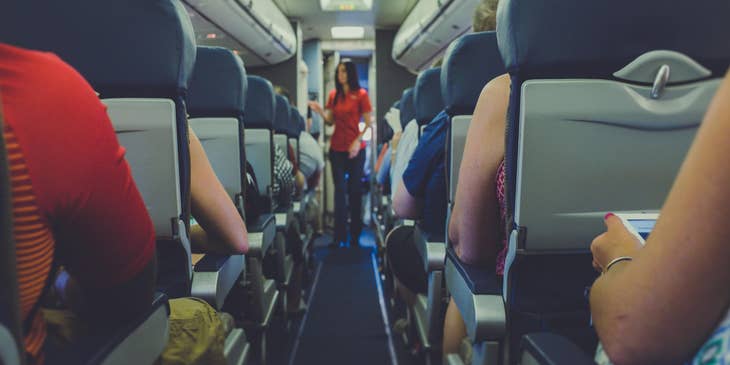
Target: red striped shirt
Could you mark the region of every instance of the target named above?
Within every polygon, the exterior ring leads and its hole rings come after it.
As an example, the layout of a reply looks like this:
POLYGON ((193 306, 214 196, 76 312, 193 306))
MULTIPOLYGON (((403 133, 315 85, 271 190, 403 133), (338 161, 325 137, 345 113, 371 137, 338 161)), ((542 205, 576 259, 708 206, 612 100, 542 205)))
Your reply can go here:
MULTIPOLYGON (((10 171, 20 300, 22 316, 24 321, 42 295, 55 256, 83 288, 106 288, 130 280, 148 264, 154 253, 154 236, 153 227, 124 157, 125 150, 119 145, 104 107, 91 88, 76 71, 51 54, 29 51, 0 43, 0 96, 5 123, 3 134, 6 144, 10 171)), ((42 349, 46 335, 45 322, 38 311, 25 338, 25 347, 32 363, 42 363, 42 349)))

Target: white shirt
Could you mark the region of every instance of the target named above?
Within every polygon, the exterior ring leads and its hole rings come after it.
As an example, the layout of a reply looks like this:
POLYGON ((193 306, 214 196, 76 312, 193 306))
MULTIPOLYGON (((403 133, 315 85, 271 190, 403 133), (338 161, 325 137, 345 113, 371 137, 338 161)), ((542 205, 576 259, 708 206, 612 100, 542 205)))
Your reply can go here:
POLYGON ((300 157, 299 166, 302 173, 306 178, 310 178, 316 171, 324 168, 324 162, 323 151, 315 139, 308 133, 302 132, 299 138, 300 157))
POLYGON ((397 145, 395 158, 391 167, 391 199, 394 199, 394 196, 402 180, 402 177, 415 150, 418 145, 418 137, 419 127, 415 119, 409 122, 406 126, 397 145))

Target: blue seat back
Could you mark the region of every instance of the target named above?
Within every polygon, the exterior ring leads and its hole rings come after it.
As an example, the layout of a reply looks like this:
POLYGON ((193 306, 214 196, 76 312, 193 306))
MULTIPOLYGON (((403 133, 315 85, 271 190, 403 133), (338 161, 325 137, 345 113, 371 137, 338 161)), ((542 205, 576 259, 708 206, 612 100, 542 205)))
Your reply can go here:
POLYGON ((241 194, 246 191, 245 186, 246 182, 245 167, 241 162, 245 162, 244 129, 243 115, 245 111, 248 80, 242 60, 230 50, 219 47, 198 46, 195 68, 191 80, 188 97, 188 110, 191 120, 195 119, 195 123, 207 123, 212 125, 204 126, 208 134, 204 137, 196 130, 216 173, 228 192, 234 196, 241 194), (223 140, 232 138, 228 134, 230 128, 224 119, 232 119, 236 120, 235 131, 235 148, 238 158, 232 160, 228 146, 223 140))
POLYGON ((290 113, 291 112, 289 103, 285 97, 281 95, 276 95, 276 109, 274 123, 274 129, 275 133, 280 134, 286 134, 288 130, 289 125, 291 116, 290 113))
POLYGON ((291 139, 295 139, 299 137, 299 133, 305 129, 301 129, 303 120, 301 115, 298 110, 294 106, 290 106, 290 117, 289 121, 287 125, 286 132, 287 136, 291 139))
POLYGON ((440 77, 441 94, 445 105, 445 110, 451 119, 447 141, 447 188, 449 195, 449 202, 453 203, 456 188, 458 181, 458 173, 463 154, 467 131, 472 120, 471 116, 483 87, 492 79, 506 72, 505 71, 497 43, 496 32, 491 31, 467 34, 452 42, 445 54, 440 77))
POLYGON ((414 96, 414 89, 412 88, 405 89, 399 102, 400 106, 400 121, 402 129, 405 129, 406 126, 410 121, 415 119, 416 115, 415 111, 414 96))
POLYGON ((424 125, 428 123, 440 112, 444 109, 444 102, 441 94, 440 79, 441 67, 426 70, 419 74, 414 87, 414 94, 415 118, 419 125, 424 125))
POLYGON ((445 54, 440 76, 441 95, 444 102, 445 110, 450 116, 459 115, 472 115, 482 89, 490 80, 506 72, 502 60, 497 43, 496 32, 491 31, 467 34, 452 42, 445 54))
MULTIPOLYGON (((277 104, 276 97, 272 84, 267 80, 258 76, 248 75, 248 88, 244 118, 244 124, 246 131, 245 145, 247 160, 252 166, 256 175, 259 193, 269 199, 268 204, 272 208, 271 189, 273 181, 274 144, 273 135, 277 104)), ((272 209, 263 209, 268 213, 272 209)))
POLYGON ((274 120, 276 109, 276 99, 272 84, 263 77, 252 75, 248 75, 248 91, 246 99, 244 119, 244 124, 246 129, 264 129, 273 130, 274 120))
MULTIPOLYGON (((171 101, 171 107, 167 109, 160 103, 155 104, 154 109, 170 118, 173 125, 176 143, 169 144, 176 155, 175 170, 178 178, 175 186, 167 186, 168 191, 179 191, 179 202, 165 200, 166 208, 175 202, 179 219, 171 224, 169 215, 165 225, 155 224, 155 229, 158 234, 159 281, 171 297, 189 295, 190 274, 189 247, 186 238, 190 212, 190 167, 185 99, 196 56, 195 37, 190 19, 183 5, 177 0, 117 1, 75 0, 70 2, 40 1, 15 1, 4 5, 0 17, 0 37, 4 42, 31 49, 53 52, 81 73, 103 99, 139 98, 171 101), (160 236, 171 239, 178 244, 161 244, 160 236), (181 270, 187 273, 187 280, 181 270)), ((145 130, 147 121, 137 120, 138 127, 145 130)), ((127 109, 131 115, 142 111, 127 109)), ((110 108, 110 115, 118 109, 110 108)))
POLYGON ((714 91, 730 62, 730 47, 724 34, 730 34, 730 25, 725 19, 730 10, 730 2, 719 0, 706 0, 673 4, 657 1, 502 0, 498 12, 497 35, 502 57, 512 83, 507 119, 505 161, 509 248, 505 276, 505 298, 509 316, 511 343, 518 344, 521 334, 539 329, 561 332, 579 341, 589 322, 589 310, 584 293, 597 275, 591 266, 590 240, 603 230, 602 218, 606 211, 659 210, 714 91), (671 70, 666 83, 654 82, 665 66, 671 70))
POLYGON ((181 190, 183 205, 183 221, 188 222, 189 170, 186 113, 184 100, 196 56, 194 31, 188 15, 181 3, 176 0, 116 1, 77 0, 63 3, 52 1, 15 1, 4 5, 0 17, 0 38, 5 42, 26 48, 53 52, 80 72, 102 98, 116 98, 135 97, 172 99, 177 107, 181 190))

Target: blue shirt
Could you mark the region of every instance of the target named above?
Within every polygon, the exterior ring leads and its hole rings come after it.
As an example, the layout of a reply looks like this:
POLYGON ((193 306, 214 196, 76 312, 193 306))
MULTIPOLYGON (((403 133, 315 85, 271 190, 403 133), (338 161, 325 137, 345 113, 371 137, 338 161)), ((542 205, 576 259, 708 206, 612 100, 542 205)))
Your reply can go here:
POLYGON ((421 227, 427 235, 438 241, 444 240, 445 232, 447 203, 445 160, 446 139, 449 123, 449 117, 443 110, 425 127, 414 152, 403 175, 403 183, 410 194, 418 199, 423 199, 423 206, 421 227))

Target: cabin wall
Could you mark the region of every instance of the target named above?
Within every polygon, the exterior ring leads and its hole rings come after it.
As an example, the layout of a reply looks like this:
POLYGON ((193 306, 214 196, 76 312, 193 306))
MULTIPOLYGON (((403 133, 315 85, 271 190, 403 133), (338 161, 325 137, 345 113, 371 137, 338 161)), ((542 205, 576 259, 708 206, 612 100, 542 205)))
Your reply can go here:
POLYGON ((307 86, 309 94, 316 94, 316 100, 322 103, 323 99, 324 78, 323 73, 323 60, 321 44, 320 40, 310 40, 303 43, 303 58, 309 70, 307 86))
MULTIPOLYGON (((375 38, 376 42, 376 62, 377 66, 376 81, 376 85, 380 86, 377 93, 375 104, 378 105, 376 119, 379 130, 383 130, 384 116, 394 102, 400 99, 403 90, 414 85, 416 80, 416 76, 405 68, 394 62, 391 55, 394 37, 398 30, 376 30, 375 38)), ((378 142, 383 143, 378 136, 378 142)))

